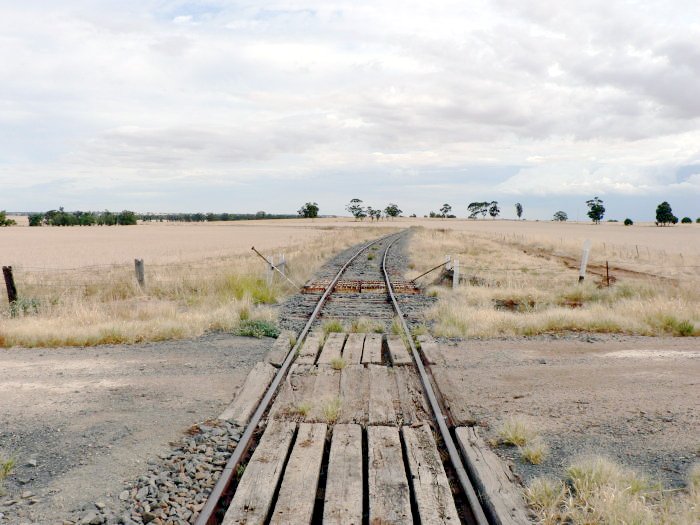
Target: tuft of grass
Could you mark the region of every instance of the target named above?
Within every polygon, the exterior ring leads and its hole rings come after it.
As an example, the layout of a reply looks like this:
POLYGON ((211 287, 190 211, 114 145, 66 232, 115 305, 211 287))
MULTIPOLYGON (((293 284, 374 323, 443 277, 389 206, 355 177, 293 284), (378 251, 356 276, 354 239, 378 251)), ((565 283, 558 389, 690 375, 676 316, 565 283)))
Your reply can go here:
POLYGON ((375 258, 375 254, 373 253, 369 253, 367 257, 367 260, 374 260, 375 258))
POLYGON ((535 478, 525 490, 526 500, 542 524, 566 523, 572 525, 606 524, 611 523, 643 525, 663 524, 668 525, 691 525, 700 521, 700 466, 696 465, 690 470, 687 488, 683 491, 665 491, 660 489, 660 485, 652 483, 643 476, 601 457, 591 457, 578 460, 569 467, 564 482, 557 482, 541 478, 535 478))
POLYGON ((403 330, 400 319, 398 317, 394 317, 391 324, 391 333, 394 335, 403 335, 403 330))
POLYGON ((226 280, 225 285, 222 291, 224 293, 228 292, 234 297, 239 300, 249 297, 254 304, 273 304, 277 302, 277 291, 264 279, 250 275, 242 275, 237 274, 229 276, 226 280))
POLYGON ((340 333, 344 332, 344 327, 343 323, 339 320, 335 319, 330 319, 323 322, 322 328, 324 335, 328 335, 330 333, 340 333))
POLYGON ((539 438, 535 438, 520 449, 521 457, 522 460, 533 465, 540 465, 549 452, 549 448, 543 440, 539 438))
POLYGON ((379 321, 371 319, 367 317, 360 317, 354 320, 353 320, 350 326, 350 332, 355 333, 383 333, 384 329, 384 324, 379 321))
POLYGON ((275 338, 279 336, 280 330, 274 324, 264 320, 246 320, 241 322, 240 326, 235 332, 236 335, 243 336, 247 336, 259 338, 266 337, 270 337, 275 338))
POLYGON ((342 358, 336 358, 332 359, 330 364, 332 369, 336 370, 340 370, 344 369, 347 365, 346 360, 341 357, 342 358))
POLYGON ((302 417, 307 417, 310 412, 312 407, 310 403, 306 402, 302 402, 294 407, 294 413, 302 417))
POLYGON ((506 445, 522 447, 534 440, 537 436, 537 434, 527 421, 522 418, 516 416, 512 416, 505 420, 502 424, 498 434, 502 443, 506 445))
POLYGON ((326 403, 323 407, 323 414, 324 418, 328 424, 334 424, 337 420, 339 416, 341 407, 341 400, 338 398, 334 398, 326 403))
POLYGON ((6 478, 10 475, 14 468, 16 464, 15 458, 4 459, 0 458, 0 495, 4 494, 4 482, 6 478))
POLYGON ((420 324, 415 326, 411 328, 411 333, 413 337, 417 337, 421 335, 428 335, 429 332, 427 327, 423 324, 420 324))
POLYGON ((561 517, 561 507, 567 492, 565 487, 562 481, 554 481, 547 478, 540 477, 532 480, 525 490, 525 498, 528 504, 541 519, 542 523, 557 523, 557 519, 561 517))

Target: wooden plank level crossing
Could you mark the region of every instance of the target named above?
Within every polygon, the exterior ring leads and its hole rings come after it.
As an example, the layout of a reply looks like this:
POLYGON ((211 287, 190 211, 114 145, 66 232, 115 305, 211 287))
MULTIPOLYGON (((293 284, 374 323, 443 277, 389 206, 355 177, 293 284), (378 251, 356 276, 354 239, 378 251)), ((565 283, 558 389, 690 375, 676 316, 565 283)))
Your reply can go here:
MULTIPOLYGON (((321 334, 312 332, 288 373, 267 416, 267 425, 239 482, 222 523, 226 525, 321 523, 331 525, 387 524, 419 523, 431 525, 458 525, 460 517, 431 424, 431 418, 418 375, 412 364, 412 357, 401 338, 392 335, 387 338, 389 366, 381 365, 383 335, 330 333, 320 351, 321 334), (346 364, 335 368, 330 363, 342 356, 346 364)), ((461 428, 456 431, 460 449, 482 467, 480 490, 486 495, 490 511, 503 513, 502 525, 513 525, 522 517, 519 497, 504 471, 498 471, 498 463, 479 449, 473 429, 461 428)), ((246 420, 276 370, 268 361, 255 366, 234 402, 221 416, 238 421, 246 420)), ((436 342, 425 339, 424 344, 433 350, 437 348, 436 342)), ((432 351, 433 360, 440 363, 439 353, 432 351)), ((277 351, 289 344, 279 343, 277 351)))
POLYGON ((344 344, 346 335, 343 333, 329 333, 327 337, 317 361, 317 364, 331 364, 333 361, 341 358, 343 346, 344 344))

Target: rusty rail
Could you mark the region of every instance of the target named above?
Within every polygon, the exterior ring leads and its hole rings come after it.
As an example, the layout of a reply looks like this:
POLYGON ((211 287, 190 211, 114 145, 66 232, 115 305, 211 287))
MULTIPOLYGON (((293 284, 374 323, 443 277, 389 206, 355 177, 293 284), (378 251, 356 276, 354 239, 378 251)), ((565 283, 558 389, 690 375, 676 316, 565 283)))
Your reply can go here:
POLYGON ((288 353, 285 359, 245 429, 236 447, 224 468, 219 479, 209 495, 205 504, 197 518, 194 525, 214 525, 216 512, 220 501, 231 485, 237 469, 241 461, 246 454, 252 443, 252 438, 255 431, 291 364, 298 350, 301 346, 312 325, 334 288, 349 265, 363 252, 375 244, 391 237, 400 235, 403 231, 398 233, 393 233, 370 242, 357 251, 341 268, 320 299, 292 349, 288 353))
POLYGON ((395 295, 389 274, 386 268, 386 260, 390 249, 399 237, 396 238, 386 248, 382 262, 382 270, 386 282, 386 286, 395 310, 400 320, 402 328, 410 347, 420 378, 425 394, 435 418, 442 438, 449 455, 451 464, 455 470, 461 487, 468 501, 477 525, 490 525, 481 506, 481 502, 469 478, 446 422, 446 417, 443 413, 423 364, 395 295))

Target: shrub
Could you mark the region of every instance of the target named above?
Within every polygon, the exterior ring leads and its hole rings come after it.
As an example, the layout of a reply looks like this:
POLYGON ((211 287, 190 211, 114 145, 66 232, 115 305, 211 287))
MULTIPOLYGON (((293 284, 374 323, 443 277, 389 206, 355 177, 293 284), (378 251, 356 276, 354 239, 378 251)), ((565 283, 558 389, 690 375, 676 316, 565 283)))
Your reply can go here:
POLYGON ((632 220, 630 218, 626 218, 624 221, 624 225, 626 226, 630 226, 634 224, 632 220))
POLYGON ((681 223, 684 224, 690 224, 692 223, 692 219, 689 217, 684 217, 681 219, 681 223))
POLYGON ((1 212, 0 210, 0 227, 2 227, 16 225, 16 221, 6 218, 6 211, 2 210, 1 212))
POLYGON ((696 220, 696 223, 700 224, 700 218, 699 216, 696 220))
POLYGON ((270 337, 275 338, 279 336, 280 331, 275 325, 267 321, 261 320, 243 320, 239 327, 235 332, 236 335, 242 336, 257 337, 255 338, 270 337))

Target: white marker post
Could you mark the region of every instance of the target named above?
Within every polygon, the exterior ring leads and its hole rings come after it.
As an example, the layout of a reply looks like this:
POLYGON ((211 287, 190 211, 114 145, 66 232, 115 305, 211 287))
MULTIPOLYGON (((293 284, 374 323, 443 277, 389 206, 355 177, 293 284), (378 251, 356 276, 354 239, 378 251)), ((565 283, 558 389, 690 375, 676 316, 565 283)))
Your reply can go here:
POLYGON ((588 264, 589 257, 591 246, 591 240, 586 240, 583 245, 583 249, 580 268, 579 275, 579 283, 583 281, 585 276, 587 264, 588 264))
POLYGON ((456 289, 459 283, 459 263, 458 259, 454 259, 453 264, 453 289, 456 289))

